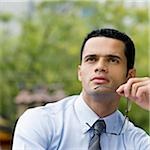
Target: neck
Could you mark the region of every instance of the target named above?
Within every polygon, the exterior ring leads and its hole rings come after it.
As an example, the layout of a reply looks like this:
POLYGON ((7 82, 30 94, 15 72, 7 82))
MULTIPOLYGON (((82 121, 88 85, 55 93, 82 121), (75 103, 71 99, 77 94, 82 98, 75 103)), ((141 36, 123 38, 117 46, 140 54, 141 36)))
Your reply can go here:
POLYGON ((107 94, 91 95, 85 94, 83 91, 83 96, 82 94, 84 100, 89 107, 99 116, 101 117, 105 117, 111 114, 117 110, 119 102, 119 96, 118 96, 115 94, 109 94, 111 95, 107 94))

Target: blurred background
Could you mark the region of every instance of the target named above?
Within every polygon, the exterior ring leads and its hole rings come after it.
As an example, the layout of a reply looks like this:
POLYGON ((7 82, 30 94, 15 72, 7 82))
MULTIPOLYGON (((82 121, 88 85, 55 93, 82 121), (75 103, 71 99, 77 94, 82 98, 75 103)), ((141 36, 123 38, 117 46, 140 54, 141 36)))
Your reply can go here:
MULTIPOLYGON (((57 101, 66 96, 80 93, 81 89, 80 83, 77 79, 77 69, 79 61, 80 48, 83 40, 87 33, 96 28, 109 27, 116 28, 127 33, 132 38, 135 43, 136 51, 136 60, 137 76, 149 76, 149 31, 150 33, 149 26, 148 9, 149 5, 148 0, 103 0, 87 1, 60 0, 56 1, 36 0, 28 0, 24 1, 14 0, 0 0, 0 142, 1 144, 0 149, 9 149, 11 144, 12 135, 14 126, 17 119, 27 108, 43 105, 49 102, 57 101)), ((149 112, 144 110, 133 104, 129 117, 135 125, 141 127, 149 134, 149 112)), ((126 106, 126 100, 122 98, 119 109, 124 113, 126 106)))

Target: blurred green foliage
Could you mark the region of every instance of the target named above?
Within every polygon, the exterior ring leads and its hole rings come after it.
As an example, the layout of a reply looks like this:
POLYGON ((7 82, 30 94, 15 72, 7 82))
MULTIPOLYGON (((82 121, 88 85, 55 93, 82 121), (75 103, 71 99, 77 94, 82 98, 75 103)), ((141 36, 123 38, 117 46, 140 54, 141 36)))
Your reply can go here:
MULTIPOLYGON (((87 33, 96 28, 107 27, 113 27, 125 32, 130 35, 135 43, 137 53, 136 56, 136 60, 137 76, 148 76, 148 36, 149 32, 148 25, 148 5, 137 6, 133 3, 130 5, 124 1, 101 1, 103 2, 94 1, 90 2, 86 1, 62 1, 52 2, 44 1, 32 6, 35 9, 31 9, 28 13, 15 17, 12 15, 6 14, 0 15, 0 21, 4 27, 2 31, 0 28, 0 90, 0 114, 5 116, 13 122, 15 121, 16 106, 14 103, 16 94, 17 95, 21 88, 27 88, 29 89, 36 85, 56 83, 62 83, 67 94, 70 95, 80 93, 81 86, 77 79, 77 69, 79 61, 80 48, 83 40, 87 33), (14 20, 19 23, 21 29, 20 33, 12 36, 12 34, 7 27, 9 20, 14 20)), ((131 120, 137 125, 149 132, 149 126, 148 117, 149 113, 141 109, 133 104, 133 107, 130 116, 131 120)), ((120 109, 123 112, 127 101, 121 100, 120 109)))

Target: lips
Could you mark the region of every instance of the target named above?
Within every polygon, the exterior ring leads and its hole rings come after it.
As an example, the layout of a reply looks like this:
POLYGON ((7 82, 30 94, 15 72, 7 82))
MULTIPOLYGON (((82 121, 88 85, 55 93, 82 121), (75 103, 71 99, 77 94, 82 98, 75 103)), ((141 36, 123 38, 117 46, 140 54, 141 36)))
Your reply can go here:
POLYGON ((94 77, 90 80, 93 81, 97 84, 105 84, 109 82, 109 78, 108 80, 107 78, 103 76, 98 76, 100 77, 94 77))

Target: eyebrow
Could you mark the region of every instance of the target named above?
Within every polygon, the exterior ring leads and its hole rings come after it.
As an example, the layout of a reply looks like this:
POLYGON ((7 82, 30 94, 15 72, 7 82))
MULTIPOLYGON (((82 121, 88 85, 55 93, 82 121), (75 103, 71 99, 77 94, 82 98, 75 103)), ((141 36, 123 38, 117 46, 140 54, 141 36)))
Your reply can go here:
POLYGON ((97 55, 95 54, 90 54, 88 55, 87 55, 83 58, 93 57, 97 57, 97 55))
MULTIPOLYGON (((121 60, 121 57, 117 55, 107 54, 109 55, 104 55, 104 57, 112 58, 116 58, 120 60, 121 60)), ((95 54, 88 54, 90 55, 86 55, 84 58, 84 60, 90 57, 92 58, 97 57, 99 56, 95 54)))
POLYGON ((86 60, 88 58, 94 58, 98 57, 98 56, 94 54, 90 54, 88 55, 87 55, 82 59, 86 60))
POLYGON ((116 55, 109 54, 109 55, 104 56, 107 57, 112 58, 116 58, 120 60, 121 60, 121 57, 116 55))

